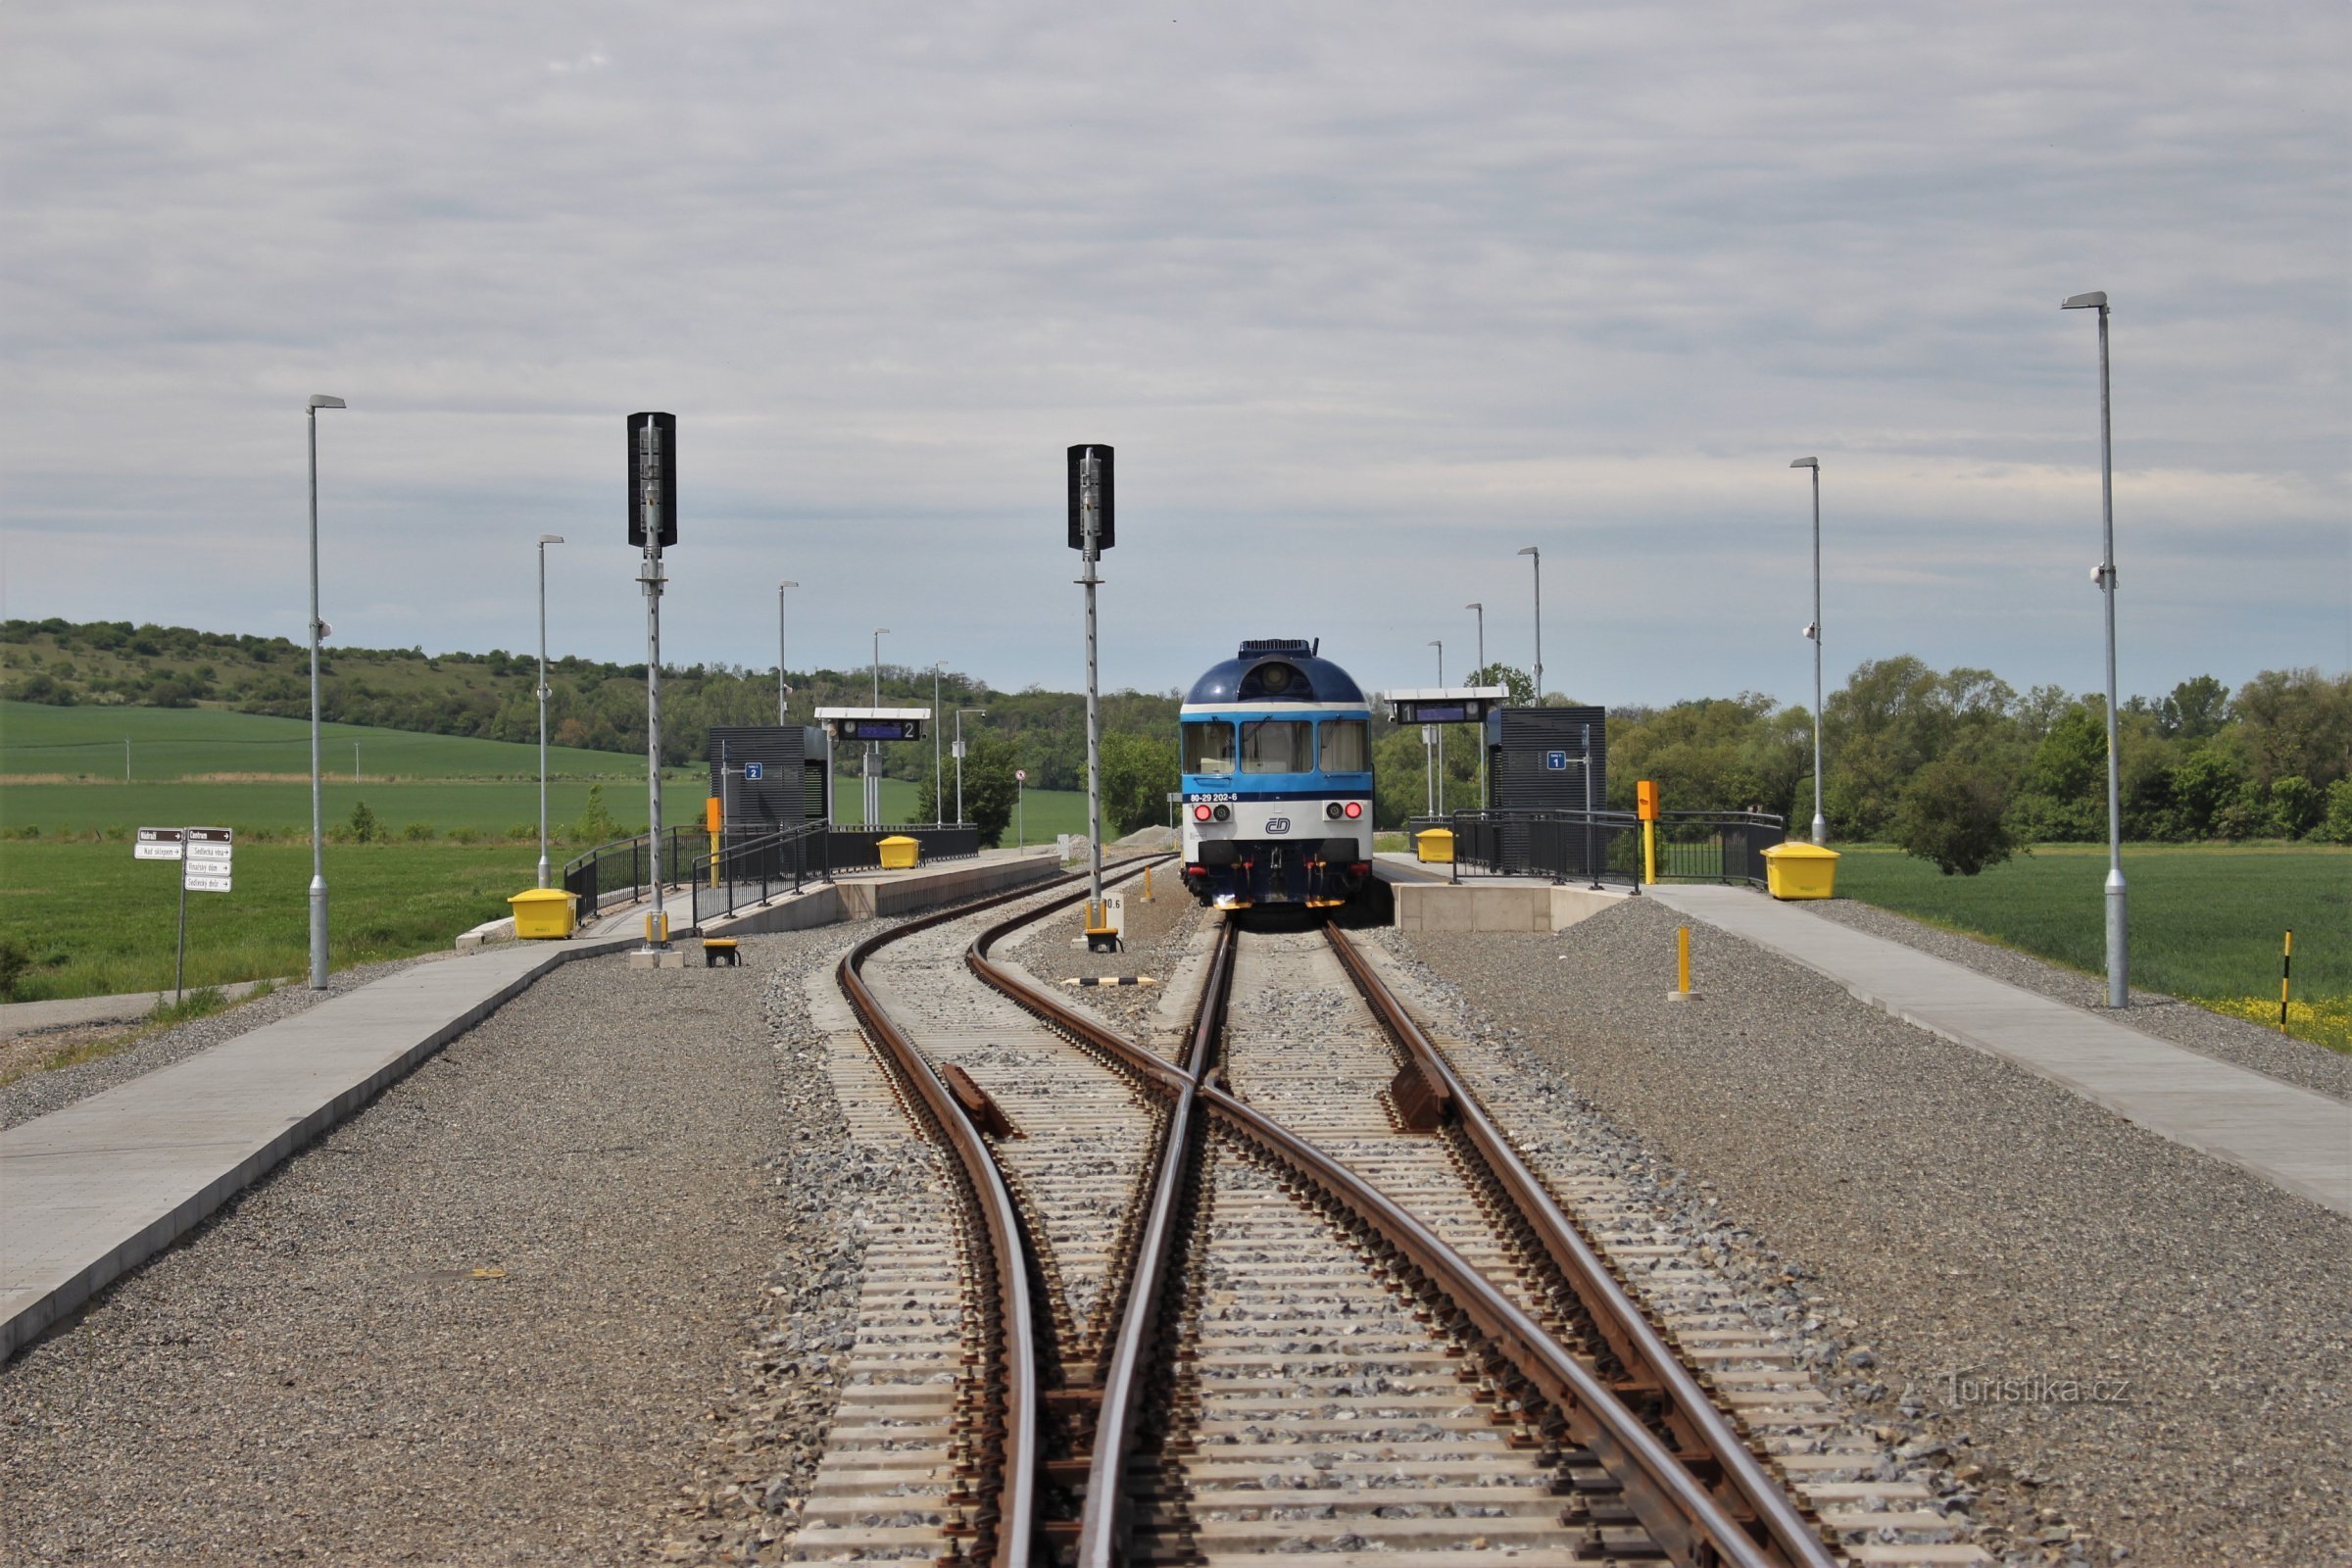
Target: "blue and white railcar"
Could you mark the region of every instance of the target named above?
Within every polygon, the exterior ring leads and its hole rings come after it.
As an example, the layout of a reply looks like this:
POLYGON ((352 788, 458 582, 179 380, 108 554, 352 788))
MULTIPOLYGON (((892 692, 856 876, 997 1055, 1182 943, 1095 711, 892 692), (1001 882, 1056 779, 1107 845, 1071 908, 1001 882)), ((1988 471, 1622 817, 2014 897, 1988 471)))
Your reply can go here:
POLYGON ((1202 903, 1228 908, 1282 904, 1326 907, 1348 903, 1371 882, 1374 789, 1369 708, 1360 688, 1343 668, 1318 657, 1319 644, 1299 638, 1243 641, 1237 657, 1212 667, 1194 684, 1181 709, 1182 841, 1185 884, 1202 903))

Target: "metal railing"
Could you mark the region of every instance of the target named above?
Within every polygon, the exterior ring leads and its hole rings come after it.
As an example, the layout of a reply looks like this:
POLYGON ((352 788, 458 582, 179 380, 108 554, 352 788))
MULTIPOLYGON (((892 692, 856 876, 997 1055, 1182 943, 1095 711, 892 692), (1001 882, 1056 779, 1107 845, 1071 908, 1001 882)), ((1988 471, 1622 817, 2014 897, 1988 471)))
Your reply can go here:
POLYGON ((1760 886, 1766 883, 1765 850, 1787 841, 1786 818, 1767 812, 1663 812, 1657 822, 1656 849, 1659 880, 1743 882, 1760 886))
POLYGON ((833 825, 829 846, 830 864, 835 871, 871 869, 880 867, 879 842, 884 838, 899 835, 916 840, 920 861, 976 857, 980 850, 978 828, 969 823, 942 825, 833 825))
POLYGON ((691 889, 695 925, 726 916, 788 892, 797 892, 809 883, 832 879, 829 824, 814 822, 737 840, 723 837, 718 854, 704 854, 692 863, 691 889))
MULTIPOLYGON (((659 838, 660 871, 663 886, 691 899, 693 926, 843 872, 880 868, 880 840, 896 835, 917 840, 919 862, 976 857, 980 834, 973 824, 843 825, 815 822, 737 840, 725 834, 714 856, 707 829, 690 826, 667 827, 659 838)), ((604 908, 633 904, 649 896, 656 852, 650 835, 597 847, 564 865, 561 886, 577 896, 576 914, 584 922, 604 908)), ((680 913, 672 927, 682 931, 688 923, 680 913)))
POLYGON ((673 826, 657 835, 645 835, 601 846, 564 865, 561 886, 577 896, 576 916, 584 922, 609 906, 627 905, 647 896, 656 867, 664 886, 679 884, 690 877, 697 851, 707 849, 708 834, 697 828, 673 826))
MULTIPOLYGON (((1517 809, 1454 813, 1450 816, 1408 818, 1408 833, 1441 826, 1454 832, 1452 879, 1481 875, 1546 878, 1564 884, 1582 882, 1595 888, 1614 883, 1638 887, 1643 874, 1641 822, 1631 812, 1517 809)), ((1786 840, 1785 818, 1762 812, 1678 812, 1661 815, 1656 832, 1657 879, 1765 883, 1763 851, 1786 840)))
POLYGON ((1637 886, 1641 875, 1640 825, 1631 813, 1601 811, 1509 809, 1456 813, 1450 816, 1408 820, 1408 832, 1441 827, 1453 831, 1453 879, 1466 875, 1542 876, 1561 884, 1582 882, 1597 888, 1611 882, 1637 886))

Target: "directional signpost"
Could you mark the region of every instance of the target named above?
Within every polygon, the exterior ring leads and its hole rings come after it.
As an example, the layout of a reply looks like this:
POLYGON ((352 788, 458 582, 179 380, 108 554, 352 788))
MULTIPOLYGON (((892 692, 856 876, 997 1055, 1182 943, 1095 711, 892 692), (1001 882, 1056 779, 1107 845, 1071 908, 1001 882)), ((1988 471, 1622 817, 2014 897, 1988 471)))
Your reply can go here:
POLYGON ((179 882, 177 945, 175 968, 175 1003, 184 996, 184 965, 186 942, 186 894, 190 891, 232 892, 233 831, 225 828, 194 827, 142 827, 136 830, 134 858, 179 861, 183 866, 179 882))

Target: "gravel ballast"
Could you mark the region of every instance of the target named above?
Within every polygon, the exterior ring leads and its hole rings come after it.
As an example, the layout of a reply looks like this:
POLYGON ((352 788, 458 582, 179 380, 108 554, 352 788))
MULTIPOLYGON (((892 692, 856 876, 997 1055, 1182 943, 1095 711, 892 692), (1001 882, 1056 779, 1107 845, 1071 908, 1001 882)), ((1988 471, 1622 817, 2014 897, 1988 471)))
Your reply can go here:
MULTIPOLYGON (((744 969, 629 971, 618 956, 562 966, 336 1130, 0 1372, 0 1555, 15 1563, 97 1560, 575 1563, 681 1555, 712 1497, 745 1484, 714 1461, 714 1444, 756 1456, 760 1506, 735 1539, 772 1540, 810 1465, 830 1402, 827 1349, 856 1292, 857 1255, 838 1226, 893 1179, 844 1155, 823 1079, 795 1021, 801 975, 837 956, 850 934, 826 930, 744 939, 744 969)), ((275 997, 225 1016, 248 1028, 275 997)))
POLYGON ((2352 1240, 2339 1216, 2132 1125, 2025 1071, 1899 1023, 1818 976, 1703 925, 1693 925, 1695 1002, 1672 1003, 1675 916, 1647 901, 1632 901, 1551 937, 1390 933, 1391 951, 1419 961, 1473 1033, 1483 1028, 1536 1053, 1582 1102, 1637 1135, 1813 1292, 1821 1317, 1853 1321, 1839 1348, 1923 1452, 1941 1461, 1986 1529, 1979 1542, 2014 1560, 2307 1563, 2352 1560, 2345 1468, 2352 1446, 2352 1397, 2341 1373, 2352 1345, 2352 1240))

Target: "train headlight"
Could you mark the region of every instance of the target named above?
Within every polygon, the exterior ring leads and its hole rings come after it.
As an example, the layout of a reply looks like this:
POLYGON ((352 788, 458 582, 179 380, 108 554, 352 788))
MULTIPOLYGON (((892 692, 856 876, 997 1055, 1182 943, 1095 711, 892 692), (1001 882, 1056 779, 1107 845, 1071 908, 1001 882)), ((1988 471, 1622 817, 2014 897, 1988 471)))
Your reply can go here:
POLYGON ((1212 811, 1210 807, 1204 804, 1195 806, 1193 814, 1196 821, 1206 821, 1211 819, 1212 811))
POLYGON ((1348 818, 1353 819, 1360 818, 1363 808, 1360 803, 1349 802, 1345 805, 1345 815, 1348 818))
POLYGON ((1213 816, 1214 820, 1222 822, 1230 819, 1231 813, 1230 807, 1223 805, 1218 805, 1213 809, 1213 816))
POLYGON ((1343 815, 1343 807, 1338 801, 1327 804, 1325 810, 1327 818, 1337 819, 1343 815))

